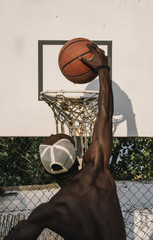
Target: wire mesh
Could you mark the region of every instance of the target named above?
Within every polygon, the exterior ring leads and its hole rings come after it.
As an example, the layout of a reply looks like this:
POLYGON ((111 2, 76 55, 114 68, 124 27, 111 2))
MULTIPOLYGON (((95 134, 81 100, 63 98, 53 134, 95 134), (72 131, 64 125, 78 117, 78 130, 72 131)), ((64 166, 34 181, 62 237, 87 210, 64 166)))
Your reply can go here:
MULTIPOLYGON (((45 138, 24 137, 20 138, 19 137, 5 138, 0 137, 0 142, 0 199, 0 240, 2 240, 4 237, 17 222, 22 219, 27 218, 34 208, 40 204, 47 201, 56 194, 59 189, 57 184, 53 182, 50 175, 45 171, 41 163, 38 150, 39 149, 39 145, 45 138)), ((132 165, 131 161, 134 162, 133 157, 129 155, 125 156, 125 161, 123 160, 123 166, 119 160, 114 169, 110 164, 114 177, 118 180, 123 180, 121 181, 116 181, 119 199, 125 222, 127 235, 127 240, 149 240, 153 239, 153 184, 152 177, 148 180, 143 180, 141 176, 151 176, 152 171, 153 149, 152 150, 153 143, 153 139, 135 139, 137 138, 131 140, 133 144, 129 144, 131 152, 132 152, 131 145, 135 144, 135 147, 139 148, 136 143, 140 142, 144 149, 137 150, 138 163, 135 159, 135 161, 138 166, 132 165), (125 174, 129 176, 130 181, 123 181, 125 175, 121 176, 121 172, 126 172, 125 174), (143 162, 139 165, 141 157, 143 158, 143 162), (125 167, 127 159, 131 159, 130 160, 125 167), (145 150, 145 146, 147 146, 147 150, 145 150)), ((56 239, 61 240, 62 238, 55 233, 47 229, 45 229, 39 237, 39 240, 49 239, 56 240, 56 239)), ((112 153, 113 154, 118 151, 118 155, 121 159, 125 146, 123 139, 115 140, 115 148, 112 153), (116 146, 118 140, 121 144, 116 146), (122 145, 122 149, 117 149, 122 145), (121 156, 119 154, 120 151, 121 156)))

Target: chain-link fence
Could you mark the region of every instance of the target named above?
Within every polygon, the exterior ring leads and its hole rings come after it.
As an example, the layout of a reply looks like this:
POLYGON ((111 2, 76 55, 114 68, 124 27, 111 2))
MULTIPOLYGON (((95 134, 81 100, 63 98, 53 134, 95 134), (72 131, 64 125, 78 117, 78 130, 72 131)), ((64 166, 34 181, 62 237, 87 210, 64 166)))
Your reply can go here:
MULTIPOLYGON (((0 138, 0 190, 0 240, 1 240, 18 221, 27 217, 35 207, 44 202, 48 201, 59 189, 58 185, 54 183, 50 175, 44 170, 39 157, 39 145, 43 140, 45 138, 23 137, 15 137, 11 138, 0 138)), ((153 147, 153 139, 134 139, 114 139, 114 147, 112 154, 110 165, 110 168, 116 180, 119 198, 125 222, 127 235, 127 240, 149 240, 153 239, 153 183, 152 179, 153 147), (133 154, 133 147, 135 148, 134 155, 133 154), (125 143, 127 143, 127 147, 125 147, 125 143), (134 160, 134 157, 139 160, 134 160), (113 161, 117 158, 116 162, 113 161)), ((55 233, 45 229, 38 239, 41 240, 47 239, 58 240, 63 239, 55 233)))

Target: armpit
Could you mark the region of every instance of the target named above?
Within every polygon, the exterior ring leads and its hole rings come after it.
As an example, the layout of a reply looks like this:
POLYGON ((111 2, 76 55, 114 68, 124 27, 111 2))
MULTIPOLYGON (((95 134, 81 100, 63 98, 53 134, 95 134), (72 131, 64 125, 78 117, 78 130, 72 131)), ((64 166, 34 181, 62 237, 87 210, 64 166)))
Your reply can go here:
POLYGON ((86 166, 84 165, 91 163, 89 164, 93 164, 94 168, 95 167, 103 168, 104 164, 104 157, 101 145, 100 144, 98 141, 96 141, 92 143, 86 153, 84 154, 83 159, 83 166, 86 166))

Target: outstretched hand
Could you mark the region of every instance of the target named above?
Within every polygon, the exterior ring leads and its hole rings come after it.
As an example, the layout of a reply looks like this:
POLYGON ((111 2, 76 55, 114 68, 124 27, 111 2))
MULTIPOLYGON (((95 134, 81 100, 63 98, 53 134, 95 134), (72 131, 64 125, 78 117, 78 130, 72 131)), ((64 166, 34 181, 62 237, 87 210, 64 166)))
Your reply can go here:
POLYGON ((93 71, 96 72, 98 67, 104 65, 104 66, 108 64, 108 59, 106 55, 105 57, 105 52, 101 49, 94 43, 91 43, 91 45, 89 44, 87 44, 88 47, 93 54, 93 57, 92 58, 88 60, 84 58, 80 58, 81 61, 86 65, 93 71))

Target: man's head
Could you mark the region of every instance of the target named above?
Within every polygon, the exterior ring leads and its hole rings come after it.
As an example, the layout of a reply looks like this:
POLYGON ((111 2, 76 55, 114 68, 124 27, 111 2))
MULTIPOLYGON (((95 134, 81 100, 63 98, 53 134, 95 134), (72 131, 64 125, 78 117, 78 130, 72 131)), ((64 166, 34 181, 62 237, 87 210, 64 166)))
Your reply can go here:
POLYGON ((74 167, 76 164, 78 169, 78 164, 76 160, 75 142, 74 141, 71 137, 65 134, 55 134, 57 135, 52 135, 45 140, 39 147, 41 160, 43 165, 48 172, 52 174, 57 175, 63 173, 69 172, 73 169, 77 170, 74 167))

